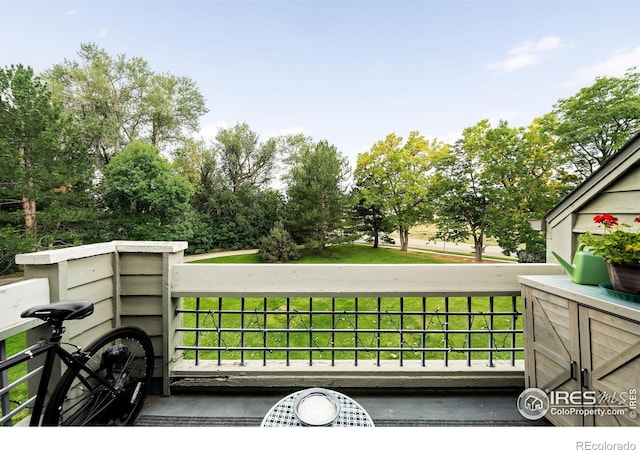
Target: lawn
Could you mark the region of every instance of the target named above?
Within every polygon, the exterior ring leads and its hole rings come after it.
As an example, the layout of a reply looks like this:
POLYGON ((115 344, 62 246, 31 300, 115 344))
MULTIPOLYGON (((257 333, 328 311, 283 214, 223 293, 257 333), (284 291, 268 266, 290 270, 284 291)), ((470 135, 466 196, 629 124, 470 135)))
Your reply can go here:
MULTIPOLYGON (((26 348, 26 333, 22 332, 17 335, 8 338, 5 342, 7 355, 12 355, 18 353, 26 348)), ((10 403, 12 403, 12 409, 17 405, 24 401, 28 398, 27 385, 25 382, 10 390, 10 403)), ((9 369, 7 372, 9 382, 12 382, 21 378, 27 373, 27 364, 26 362, 9 369)), ((17 414, 12 420, 13 424, 17 423, 28 415, 28 410, 24 410, 17 414)))
MULTIPOLYGON (((431 252, 415 251, 402 252, 396 249, 382 248, 375 249, 370 246, 352 244, 334 246, 326 248, 324 254, 320 255, 313 251, 302 251, 301 257, 297 260, 288 262, 292 264, 435 264, 458 263, 470 263, 474 261, 470 258, 436 254, 431 252)), ((261 264, 260 258, 258 254, 237 255, 216 257, 194 261, 194 263, 240 264, 261 264)))
MULTIPOLYGON (((224 347, 220 356, 223 360, 262 359, 266 356, 269 360, 288 359, 355 359, 355 350, 334 351, 333 348, 357 348, 357 359, 400 359, 398 348, 404 348, 403 359, 421 359, 423 353, 412 349, 423 348, 439 349, 426 352, 425 359, 442 360, 446 354, 449 359, 467 359, 468 352, 449 350, 459 348, 485 348, 522 347, 522 334, 494 333, 492 343, 488 343, 489 335, 479 331, 520 329, 519 323, 512 327, 513 314, 493 317, 493 324, 489 314, 491 301, 488 297, 414 298, 277 298, 200 298, 200 327, 210 330, 200 334, 199 346, 224 347), (277 350, 284 347, 312 348, 313 355, 307 350, 277 350), (376 348, 383 349, 378 356, 376 348), (244 351, 232 347, 245 347, 244 351)), ((511 311, 513 299, 509 297, 497 297, 493 300, 493 311, 511 311)), ((185 314, 184 327, 196 327, 195 314, 185 314)), ((185 309, 196 309, 196 298, 184 298, 185 309)), ((185 345, 194 345, 195 333, 189 331, 185 336, 185 345)), ((217 359, 219 355, 214 351, 199 354, 202 359, 217 359)), ((488 352, 479 351, 472 353, 472 359, 487 359, 488 352)), ((509 359, 510 352, 494 352, 493 359, 509 359)), ((195 358, 195 353, 191 351, 184 356, 188 359, 195 358)))

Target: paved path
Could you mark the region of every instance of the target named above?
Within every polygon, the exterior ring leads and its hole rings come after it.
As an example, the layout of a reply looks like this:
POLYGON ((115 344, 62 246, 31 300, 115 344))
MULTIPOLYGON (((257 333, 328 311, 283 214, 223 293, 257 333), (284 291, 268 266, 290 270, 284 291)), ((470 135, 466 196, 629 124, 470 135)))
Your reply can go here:
MULTIPOLYGON (((475 250, 472 244, 437 241, 429 241, 409 238, 409 248, 426 248, 434 250, 438 250, 452 252, 467 252, 473 254, 475 250)), ((485 250, 483 254, 489 256, 499 256, 503 257, 505 256, 501 248, 497 246, 485 246, 485 250)))
MULTIPOLYGON (((432 250, 446 252, 455 252, 468 253, 470 258, 474 258, 474 249, 473 245, 438 241, 429 241, 409 238, 409 249, 419 251, 424 248, 426 250, 432 250)), ((194 255, 186 255, 183 261, 188 262, 219 257, 257 253, 258 249, 247 249, 249 250, 223 251, 211 253, 194 255)), ((486 246, 484 256, 497 256, 504 257, 501 248, 496 246, 486 246)), ((394 245, 390 245, 380 244, 383 247, 399 248, 399 243, 394 245)))
POLYGON ((185 262, 189 262, 198 260, 214 258, 219 257, 239 255, 248 254, 253 254, 259 251, 256 249, 251 249, 247 250, 225 251, 203 254, 193 255, 187 255, 183 258, 185 262))

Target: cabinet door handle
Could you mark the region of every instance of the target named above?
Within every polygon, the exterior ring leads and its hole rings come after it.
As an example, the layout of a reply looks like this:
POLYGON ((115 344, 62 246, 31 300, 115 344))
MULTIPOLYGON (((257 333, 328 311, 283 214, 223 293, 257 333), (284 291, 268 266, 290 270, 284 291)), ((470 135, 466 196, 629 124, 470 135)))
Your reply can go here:
POLYGON ((577 380, 577 362, 575 361, 571 361, 570 364, 570 376, 572 380, 577 380))
POLYGON ((589 387, 588 386, 588 379, 587 381, 588 375, 588 370, 585 368, 584 367, 581 371, 581 378, 580 382, 582 387, 585 388, 589 387))

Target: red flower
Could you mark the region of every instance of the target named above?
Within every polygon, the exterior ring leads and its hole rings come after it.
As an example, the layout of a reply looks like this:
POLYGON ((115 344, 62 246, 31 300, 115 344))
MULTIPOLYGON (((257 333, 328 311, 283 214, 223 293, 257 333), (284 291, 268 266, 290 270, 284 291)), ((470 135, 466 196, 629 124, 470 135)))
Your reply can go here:
POLYGON ((635 218, 634 221, 635 222, 640 222, 640 216, 639 216, 635 218))
MULTIPOLYGON (((605 227, 609 227, 618 225, 618 218, 610 214, 604 214, 600 215, 596 215, 593 219, 595 223, 604 224, 605 227)), ((640 217, 636 219, 636 221, 640 221, 640 217)))

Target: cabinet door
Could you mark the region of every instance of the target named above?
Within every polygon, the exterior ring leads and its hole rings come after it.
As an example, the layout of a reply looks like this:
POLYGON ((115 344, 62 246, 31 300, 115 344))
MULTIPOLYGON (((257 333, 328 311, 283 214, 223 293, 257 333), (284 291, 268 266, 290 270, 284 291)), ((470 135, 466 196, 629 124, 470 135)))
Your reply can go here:
POLYGON ((600 426, 640 426, 640 420, 637 416, 640 411, 637 404, 637 397, 640 386, 640 323, 585 307, 579 307, 582 356, 581 364, 584 380, 584 390, 595 391, 598 404, 594 409, 597 414, 585 416, 585 423, 600 426))
MULTIPOLYGON (((527 288, 525 292, 524 306, 526 310, 524 328, 525 350, 526 355, 525 368, 526 386, 539 388, 546 392, 555 391, 564 391, 571 392, 580 391, 578 367, 580 351, 578 325, 578 308, 576 303, 549 293, 527 288)), ((545 417, 555 424, 564 426, 583 425, 583 417, 576 415, 553 415, 550 410, 545 417)))

